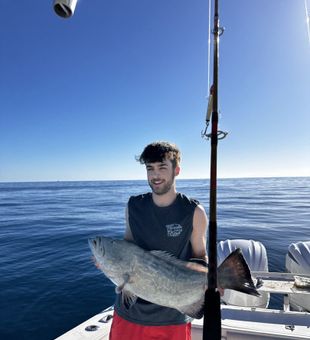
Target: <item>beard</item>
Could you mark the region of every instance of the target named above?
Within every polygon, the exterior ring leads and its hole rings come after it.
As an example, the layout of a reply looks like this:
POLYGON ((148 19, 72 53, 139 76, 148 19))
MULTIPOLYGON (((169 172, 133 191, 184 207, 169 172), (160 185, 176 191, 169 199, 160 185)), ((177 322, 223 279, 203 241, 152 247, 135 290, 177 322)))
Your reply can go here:
POLYGON ((148 181, 149 185, 151 188, 153 193, 159 195, 163 195, 169 192, 173 186, 174 184, 175 175, 173 174, 171 178, 169 180, 165 181, 157 187, 156 185, 151 182, 153 181, 148 181))

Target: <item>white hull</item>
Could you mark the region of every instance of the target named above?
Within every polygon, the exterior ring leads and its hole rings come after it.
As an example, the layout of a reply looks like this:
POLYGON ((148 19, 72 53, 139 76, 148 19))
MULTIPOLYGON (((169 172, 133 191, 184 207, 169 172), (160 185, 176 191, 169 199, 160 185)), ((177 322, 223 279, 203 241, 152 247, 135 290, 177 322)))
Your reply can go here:
MULTIPOLYGON (((273 310, 269 309, 237 307, 229 306, 222 306, 222 340, 241 340, 245 339, 252 340, 268 340, 275 339, 279 340, 296 339, 310 339, 310 313, 273 310)), ((110 318, 106 323, 106 319, 113 314, 113 310, 110 308, 98 314, 56 339, 58 340, 105 340, 109 338, 109 333, 112 321, 110 318), (92 331, 87 331, 87 329, 97 329, 92 331)), ((202 340, 203 319, 198 320, 194 320, 192 324, 192 340, 202 340)))

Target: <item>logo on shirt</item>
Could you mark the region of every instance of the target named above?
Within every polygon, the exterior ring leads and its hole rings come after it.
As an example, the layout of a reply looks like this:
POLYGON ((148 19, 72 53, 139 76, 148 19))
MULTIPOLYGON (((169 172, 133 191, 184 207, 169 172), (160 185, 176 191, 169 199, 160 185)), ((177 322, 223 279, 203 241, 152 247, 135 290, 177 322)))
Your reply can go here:
POLYGON ((183 229, 183 227, 179 224, 168 224, 170 225, 166 225, 167 231, 167 236, 170 237, 177 237, 182 233, 183 229))

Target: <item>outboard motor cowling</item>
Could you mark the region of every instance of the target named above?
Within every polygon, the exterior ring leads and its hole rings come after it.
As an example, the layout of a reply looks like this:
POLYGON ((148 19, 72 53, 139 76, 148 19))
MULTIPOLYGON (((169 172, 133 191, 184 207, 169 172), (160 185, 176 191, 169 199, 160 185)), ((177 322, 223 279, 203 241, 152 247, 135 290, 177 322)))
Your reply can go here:
MULTIPOLYGON (((310 275, 310 240, 305 242, 301 242, 295 243, 290 244, 286 258, 286 268, 288 272, 299 274, 301 276, 303 274, 310 275)), ((289 302, 292 309, 302 311, 306 311, 310 312, 310 296, 301 294, 291 295, 290 293, 289 298, 289 302)))
MULTIPOLYGON (((234 240, 228 240, 219 242, 217 250, 218 252, 218 265, 223 262, 225 258, 237 248, 241 248, 244 257, 251 271, 268 271, 268 261, 267 254, 266 250, 264 246, 261 242, 250 240, 236 239, 234 240)), ((253 296, 243 293, 228 289, 225 289, 224 296, 223 295, 222 300, 225 304, 246 307, 252 307, 267 308, 269 303, 270 298, 270 294, 263 292, 260 297, 253 296)))

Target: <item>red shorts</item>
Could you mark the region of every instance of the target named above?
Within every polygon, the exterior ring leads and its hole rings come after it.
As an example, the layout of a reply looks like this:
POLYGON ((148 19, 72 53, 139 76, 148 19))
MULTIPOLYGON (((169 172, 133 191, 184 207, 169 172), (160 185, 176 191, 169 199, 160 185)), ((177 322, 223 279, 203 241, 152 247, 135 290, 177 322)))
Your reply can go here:
POLYGON ((179 325, 157 326, 145 326, 130 322, 124 319, 119 316, 114 312, 112 324, 110 332, 109 340, 191 340, 191 324, 189 323, 179 325))

